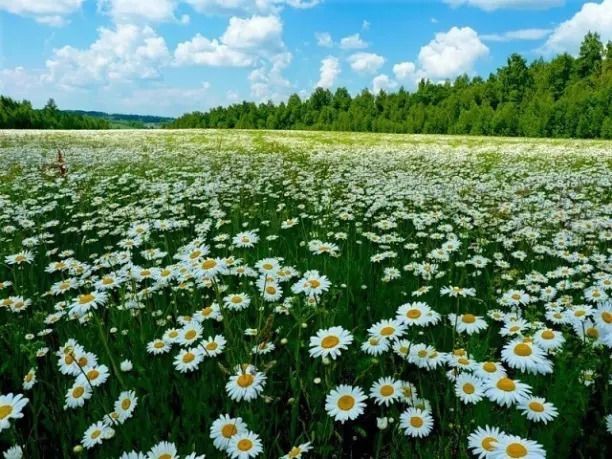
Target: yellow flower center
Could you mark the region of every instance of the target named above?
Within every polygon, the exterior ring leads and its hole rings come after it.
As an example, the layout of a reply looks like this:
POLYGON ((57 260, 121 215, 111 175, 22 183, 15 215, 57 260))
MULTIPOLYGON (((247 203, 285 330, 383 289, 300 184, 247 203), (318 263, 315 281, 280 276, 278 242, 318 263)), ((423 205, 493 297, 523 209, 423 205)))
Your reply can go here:
POLYGON ((387 327, 382 328, 380 332, 381 335, 384 336, 388 336, 392 335, 395 331, 395 328, 390 326, 385 326, 387 327))
POLYGON ((527 450, 522 444, 518 443, 512 443, 508 445, 506 449, 506 453, 512 458, 521 458, 527 455, 528 451, 527 450))
POLYGON ((385 385, 380 388, 380 394, 385 397, 388 397, 394 394, 395 390, 393 386, 391 385, 385 385))
POLYGON ((532 354, 532 350, 530 346, 524 343, 518 343, 514 348, 514 353, 519 356, 526 357, 532 354))
POLYGON ((262 268, 267 271, 272 269, 273 267, 274 266, 270 263, 266 263, 262 265, 262 268))
POLYGON ((190 340, 194 339, 197 336, 197 332, 195 330, 191 329, 186 332, 184 336, 185 339, 190 340))
POLYGON ((340 409, 344 411, 348 411, 352 409, 354 407, 355 403, 355 398, 351 395, 342 395, 338 400, 337 404, 340 409))
POLYGON ((251 450, 253 446, 253 442, 249 439, 245 438, 240 440, 237 444, 238 449, 241 451, 247 451, 251 450))
POLYGON ((277 289, 273 286, 270 285, 266 287, 266 293, 272 295, 276 294, 277 289))
POLYGON ((95 369, 92 369, 87 372, 87 376, 89 380, 93 380, 97 379, 100 375, 100 373, 99 371, 95 369))
POLYGON ((82 386, 77 386, 79 387, 74 388, 72 392, 72 396, 75 398, 79 398, 84 394, 85 390, 82 386))
POLYGON ((299 456, 301 452, 301 449, 297 447, 294 446, 287 455, 290 458, 295 458, 299 456))
POLYGON ((470 363, 469 360, 463 357, 457 360, 459 364, 464 365, 468 365, 470 363))
POLYGON ((247 373, 245 373, 240 375, 237 379, 237 383, 240 387, 245 388, 250 386, 253 384, 254 378, 251 374, 247 373))
POLYGON ((107 276, 105 276, 104 278, 103 276, 102 283, 105 285, 109 285, 113 283, 113 279, 111 277, 107 276))
POLYGON ((484 370, 485 371, 489 373, 494 373, 497 369, 496 365, 492 362, 485 362, 482 367, 484 370))
POLYGON ((206 344, 205 348, 210 351, 213 351, 217 349, 218 348, 218 344, 217 343, 213 341, 206 344))
POLYGON ((463 314, 462 319, 463 322, 466 323, 470 324, 475 322, 476 321, 476 317, 472 314, 466 313, 468 314, 463 314))
POLYGON ((86 293, 88 294, 83 294, 79 295, 78 300, 79 304, 84 305, 89 303, 93 301, 96 298, 90 293, 86 293))
POLYGON ((319 280, 315 279, 312 279, 308 281, 310 285, 310 287, 314 289, 318 288, 321 284, 319 280))
POLYGON ((427 355, 427 351, 425 350, 420 350, 419 352, 418 350, 417 356, 421 358, 425 358, 427 355))
POLYGON ((170 454, 166 453, 159 456, 159 459, 173 459, 173 458, 170 454))
POLYGON ((193 353, 189 352, 188 352, 184 354, 182 360, 184 363, 188 363, 192 362, 195 358, 195 356, 193 353))
POLYGON ((414 416, 410 418, 410 425, 415 428, 419 428, 422 427, 423 423, 424 423, 422 418, 418 416, 414 416))
POLYGON ((96 439, 100 436, 102 432, 98 429, 93 432, 92 431, 91 437, 92 439, 96 439))
POLYGON ((418 319, 422 314, 420 310, 418 309, 411 309, 407 311, 406 316, 411 319, 418 319))
POLYGON ((3 420, 7 418, 12 414, 13 410, 13 409, 12 405, 3 405, 1 406, 0 407, 0 420, 3 420))
POLYGON ((210 315, 213 311, 213 308, 209 306, 204 308, 203 308, 201 312, 202 312, 202 315, 206 316, 210 315))
POLYGON ((238 296, 239 295, 235 295, 231 297, 231 302, 235 304, 238 304, 242 302, 242 297, 238 296))
POLYGON ((528 405, 531 410, 537 412, 543 412, 545 408, 544 409, 544 405, 536 401, 532 401, 528 405))
POLYGON ((165 345, 166 344, 162 341, 156 341, 154 344, 154 348, 159 349, 163 348, 165 345))
POLYGON ((471 383, 467 383, 463 385, 463 392, 469 395, 473 394, 475 392, 475 388, 471 383))
POLYGON ((486 450, 491 452, 495 449, 495 445, 493 444, 497 442, 497 440, 493 437, 486 437, 481 441, 481 446, 486 450))
POLYGON ((604 322, 609 324, 612 323, 612 313, 608 312, 609 311, 604 311, 601 315, 602 318, 604 322))
POLYGON ((222 427, 221 431, 222 435, 226 438, 230 438, 237 434, 237 429, 235 425, 233 424, 227 424, 222 427))
POLYGON ((599 336, 599 332, 596 328, 592 327, 588 327, 585 332, 588 337, 593 338, 598 338, 599 336))
POLYGON ((217 262, 213 259, 211 259, 209 258, 202 263, 202 268, 207 269, 207 270, 212 269, 217 266, 217 262))
POLYGON ((583 310, 578 310, 574 312, 575 317, 581 317, 585 315, 585 311, 583 310))
POLYGON ((554 339, 555 335, 553 331, 549 329, 542 331, 541 336, 542 340, 543 339, 549 340, 554 339))
POLYGON ((128 410, 131 406, 132 403, 130 399, 124 399, 121 403, 121 408, 124 410, 128 410))
POLYGON ((514 382, 510 378, 504 377, 499 380, 496 385, 498 389, 502 390, 506 392, 511 392, 515 390, 516 386, 514 382))
POLYGON ((333 335, 328 335, 321 340, 321 347, 328 349, 336 347, 340 342, 340 340, 337 336, 333 335))

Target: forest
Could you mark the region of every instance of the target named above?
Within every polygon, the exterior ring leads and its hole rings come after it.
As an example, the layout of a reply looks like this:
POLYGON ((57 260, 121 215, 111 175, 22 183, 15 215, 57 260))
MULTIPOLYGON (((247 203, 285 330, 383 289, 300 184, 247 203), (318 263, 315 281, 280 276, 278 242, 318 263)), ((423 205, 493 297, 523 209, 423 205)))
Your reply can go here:
POLYGON ((60 110, 52 97, 42 109, 34 109, 30 101, 24 100, 20 102, 4 96, 0 96, 0 128, 5 129, 108 129, 111 127, 109 122, 103 119, 72 113, 60 110))
POLYGON ((577 58, 565 53, 546 61, 541 58, 529 63, 520 54, 511 54, 506 64, 486 79, 464 75, 443 84, 422 80, 414 92, 409 92, 402 88, 393 93, 380 92, 376 95, 366 89, 353 98, 345 87, 332 91, 317 87, 309 98, 303 100, 296 93, 280 104, 244 102, 203 112, 198 111, 186 114, 167 124, 167 128, 209 128, 286 129, 410 133, 579 138, 612 138, 612 43, 603 44, 598 34, 588 33, 583 40, 577 58))

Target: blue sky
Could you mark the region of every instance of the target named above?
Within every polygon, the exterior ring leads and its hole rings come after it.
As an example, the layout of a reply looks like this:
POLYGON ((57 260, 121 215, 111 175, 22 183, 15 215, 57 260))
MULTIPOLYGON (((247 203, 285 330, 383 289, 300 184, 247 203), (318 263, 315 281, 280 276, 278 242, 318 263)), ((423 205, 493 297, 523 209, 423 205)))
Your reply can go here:
POLYGON ((353 94, 366 88, 372 91, 413 88, 422 77, 441 82, 463 73, 486 76, 504 63, 510 53, 519 52, 529 60, 566 51, 575 55, 582 37, 588 30, 598 31, 604 40, 612 39, 612 0, 431 0, 357 1, 349 0, 0 0, 0 93, 14 97, 30 99, 35 106, 42 106, 49 97, 54 97, 61 108, 167 115, 174 115, 244 100, 285 100, 292 92, 307 96, 317 85, 333 89, 345 85, 353 94))

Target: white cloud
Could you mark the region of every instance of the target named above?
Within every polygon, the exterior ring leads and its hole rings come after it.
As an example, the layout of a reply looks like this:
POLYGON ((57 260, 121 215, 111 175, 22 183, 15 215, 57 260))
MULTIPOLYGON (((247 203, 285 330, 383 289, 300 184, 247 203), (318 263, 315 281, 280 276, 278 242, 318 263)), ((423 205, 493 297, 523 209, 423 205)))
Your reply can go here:
POLYGON ((397 86, 397 82, 396 82, 390 78, 385 74, 380 74, 373 79, 372 83, 373 93, 377 94, 381 91, 389 91, 395 89, 397 86))
POLYGON ((563 5, 566 0, 444 0, 444 2, 454 7, 466 5, 479 8, 486 11, 493 11, 499 9, 546 9, 563 5))
POLYGON ((416 65, 412 62, 404 62, 393 65, 393 71, 395 76, 397 80, 405 81, 415 77, 414 76, 416 71, 416 65))
POLYGON ((98 0, 98 10, 110 16, 116 22, 130 22, 143 20, 144 21, 155 22, 172 21, 176 20, 174 13, 178 0, 98 0))
POLYGON ((287 6, 300 9, 304 9, 313 7, 320 3, 321 0, 184 0, 189 4, 199 13, 213 15, 248 15, 257 14, 261 15, 278 14, 283 7, 287 6))
POLYGON ((484 34, 479 37, 484 41, 505 42, 519 40, 539 40, 544 38, 551 33, 552 29, 533 28, 528 29, 522 29, 509 31, 499 34, 484 34))
POLYGON ((340 42, 340 48, 345 49, 360 49, 367 48, 368 44, 361 38, 359 33, 358 33, 342 38, 340 42))
POLYGON ((149 114, 156 115, 175 116, 195 110, 206 110, 212 106, 210 83, 204 80, 198 87, 188 88, 172 87, 162 84, 155 85, 145 88, 131 88, 119 97, 117 97, 118 105, 112 111, 119 111, 125 113, 132 113, 136 111, 140 114, 149 114))
POLYGON ((385 60, 382 56, 373 53, 359 52, 349 56, 348 61, 350 65, 353 70, 359 73, 376 73, 380 67, 384 64, 385 60))
POLYGON ((59 26, 64 25, 67 21, 66 17, 80 9, 84 0, 0 0, 0 11, 6 11, 10 13, 26 17, 30 17, 41 23, 54 26, 59 26))
POLYGON ((581 42, 584 37, 589 31, 599 33, 604 43, 612 39, 612 0, 604 0, 600 3, 586 2, 580 10, 570 19, 560 24, 552 33, 540 51, 545 54, 549 54, 567 52, 574 54, 578 52, 581 42))
POLYGON ((273 56, 266 62, 249 74, 249 79, 251 83, 251 95, 261 102, 269 100, 278 102, 286 98, 291 87, 290 82, 281 74, 290 63, 292 59, 291 53, 287 52, 283 52, 273 56))
POLYGON ((341 71, 339 60, 335 57, 329 56, 321 61, 320 74, 320 78, 316 86, 327 89, 331 88, 334 84, 341 71))
POLYGON ((487 55, 489 50, 480 40, 477 33, 469 27, 460 28, 454 27, 445 33, 437 33, 431 42, 421 48, 418 56, 420 66, 427 77, 435 80, 453 78, 461 74, 471 72, 475 63, 478 59, 487 55))
POLYGON ((326 32, 315 32, 315 37, 317 41, 317 45, 321 47, 332 47, 333 45, 333 41, 331 36, 330 33, 326 32))
POLYGON ((52 57, 46 61, 47 72, 44 76, 45 81, 54 83, 66 87, 83 87, 98 84, 110 84, 114 82, 124 82, 135 79, 155 79, 159 77, 159 67, 169 64, 170 56, 164 39, 149 27, 142 27, 126 24, 115 25, 115 29, 99 28, 99 38, 86 49, 78 49, 70 46, 54 49, 52 57))
POLYGON ((175 65, 193 65, 243 67, 254 65, 260 57, 270 56, 284 51, 284 44, 282 40, 282 24, 277 16, 253 16, 252 18, 244 19, 234 17, 230 19, 227 29, 219 39, 209 39, 198 34, 188 41, 179 43, 174 53, 175 65))
POLYGON ((366 31, 370 29, 371 23, 367 20, 363 20, 362 23, 362 30, 366 31))

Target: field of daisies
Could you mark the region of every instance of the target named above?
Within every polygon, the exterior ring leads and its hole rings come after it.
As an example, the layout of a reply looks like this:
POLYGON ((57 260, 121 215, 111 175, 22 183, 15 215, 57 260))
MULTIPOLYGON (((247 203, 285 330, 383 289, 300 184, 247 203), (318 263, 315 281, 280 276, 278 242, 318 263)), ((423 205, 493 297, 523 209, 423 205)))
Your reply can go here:
POLYGON ((603 458, 611 455, 612 405, 610 399, 612 331, 612 143, 324 133, 223 131, 23 132, 0 131, 0 452, 6 459, 75 457, 136 459, 255 458, 603 458))

